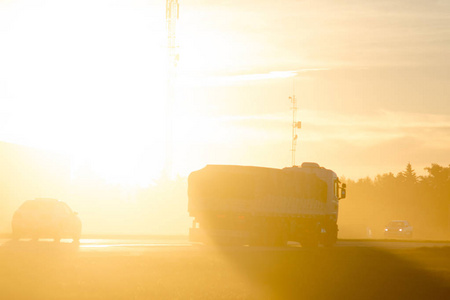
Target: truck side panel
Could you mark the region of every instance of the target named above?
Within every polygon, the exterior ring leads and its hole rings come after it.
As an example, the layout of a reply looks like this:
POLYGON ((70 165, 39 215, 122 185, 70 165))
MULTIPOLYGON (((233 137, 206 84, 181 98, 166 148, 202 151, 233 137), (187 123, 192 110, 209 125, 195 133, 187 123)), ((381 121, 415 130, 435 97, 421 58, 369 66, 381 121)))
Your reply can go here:
POLYGON ((298 172, 290 174, 277 169, 233 166, 235 168, 220 168, 216 165, 215 168, 206 168, 192 173, 189 177, 189 211, 193 216, 196 212, 215 211, 248 213, 262 215, 300 215, 323 214, 327 199, 327 184, 316 175, 298 172))

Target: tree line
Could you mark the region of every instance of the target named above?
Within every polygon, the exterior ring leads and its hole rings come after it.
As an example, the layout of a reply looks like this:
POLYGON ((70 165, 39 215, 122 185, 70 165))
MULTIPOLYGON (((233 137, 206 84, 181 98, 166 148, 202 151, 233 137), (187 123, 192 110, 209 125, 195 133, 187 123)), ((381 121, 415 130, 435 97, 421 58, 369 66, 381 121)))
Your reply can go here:
POLYGON ((392 220, 407 220, 414 226, 414 237, 421 239, 450 239, 450 166, 444 167, 437 164, 433 164, 425 169, 427 174, 423 176, 418 176, 410 163, 408 163, 405 170, 396 175, 389 173, 378 175, 373 179, 368 177, 357 180, 346 180, 348 191, 348 197, 341 202, 340 222, 342 230, 354 237, 358 236, 380 238, 387 223, 392 220))

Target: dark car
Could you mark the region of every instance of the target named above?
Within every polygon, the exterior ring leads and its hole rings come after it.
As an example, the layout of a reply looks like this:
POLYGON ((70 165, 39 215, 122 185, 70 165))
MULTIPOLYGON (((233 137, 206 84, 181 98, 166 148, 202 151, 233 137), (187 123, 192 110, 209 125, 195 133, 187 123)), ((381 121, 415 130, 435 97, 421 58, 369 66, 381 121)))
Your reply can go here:
POLYGON ((71 238, 75 242, 79 241, 81 233, 81 222, 76 212, 73 212, 69 206, 65 203, 54 199, 44 199, 26 200, 13 215, 12 226, 13 239, 28 238, 36 239, 43 238, 53 238, 56 242, 63 238, 71 238))
POLYGON ((385 227, 385 231, 384 233, 386 238, 412 238, 413 231, 413 227, 410 225, 408 221, 404 220, 393 220, 385 227))

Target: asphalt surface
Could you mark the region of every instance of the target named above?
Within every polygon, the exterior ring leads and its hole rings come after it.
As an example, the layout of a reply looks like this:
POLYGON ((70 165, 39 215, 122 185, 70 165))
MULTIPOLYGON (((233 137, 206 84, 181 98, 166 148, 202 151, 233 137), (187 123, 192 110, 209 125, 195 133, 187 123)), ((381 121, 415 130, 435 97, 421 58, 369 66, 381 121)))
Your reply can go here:
POLYGON ((0 281, 1 299, 224 299, 385 299, 450 299, 450 242, 394 240, 340 240, 334 248, 302 248, 299 244, 291 243, 286 247, 219 247, 198 245, 189 243, 187 237, 117 237, 86 236, 77 244, 68 239, 57 242, 50 240, 20 240, 0 239, 0 281))

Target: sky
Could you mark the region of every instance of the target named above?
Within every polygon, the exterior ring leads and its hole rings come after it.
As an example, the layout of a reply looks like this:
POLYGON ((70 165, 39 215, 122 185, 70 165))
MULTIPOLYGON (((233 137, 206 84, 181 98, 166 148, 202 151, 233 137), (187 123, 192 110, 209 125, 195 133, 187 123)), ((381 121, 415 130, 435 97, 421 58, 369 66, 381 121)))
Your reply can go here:
MULTIPOLYGON (((315 161, 345 177, 355 179, 390 172, 401 172, 409 162, 419 174, 424 174, 424 168, 434 163, 450 165, 450 1, 411 0, 305 1, 228 1, 180 0, 180 14, 177 33, 180 57, 174 115, 174 141, 173 174, 184 176, 208 164, 239 164, 281 168, 291 165, 291 130, 292 114, 289 97, 295 94, 298 101, 298 118, 301 122, 295 162, 315 161)), ((46 149, 68 155, 76 166, 87 162, 102 176, 113 182, 145 184, 160 177, 163 168, 165 136, 166 60, 165 1, 144 0, 0 0, 0 140, 46 149)))

